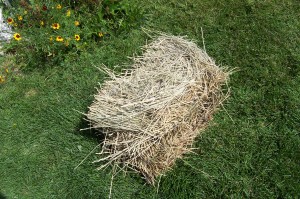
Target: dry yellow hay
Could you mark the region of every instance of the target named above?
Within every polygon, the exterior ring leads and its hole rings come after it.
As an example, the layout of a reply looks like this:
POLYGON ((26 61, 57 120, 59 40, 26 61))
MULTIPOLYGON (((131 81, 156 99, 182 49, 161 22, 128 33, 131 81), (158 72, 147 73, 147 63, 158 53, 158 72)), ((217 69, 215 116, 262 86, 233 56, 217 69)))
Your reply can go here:
POLYGON ((141 173, 149 183, 153 184, 156 177, 162 174, 172 166, 177 158, 190 151, 194 140, 208 124, 217 108, 227 96, 221 88, 227 81, 229 73, 218 67, 210 57, 194 43, 185 39, 184 37, 161 35, 144 47, 144 55, 133 58, 134 62, 131 69, 125 70, 121 75, 116 75, 108 69, 104 69, 111 79, 106 81, 98 91, 94 101, 86 115, 93 127, 102 131, 105 136, 100 154, 105 155, 95 162, 104 162, 100 169, 104 168, 110 165, 122 165, 126 168, 131 168, 141 173))

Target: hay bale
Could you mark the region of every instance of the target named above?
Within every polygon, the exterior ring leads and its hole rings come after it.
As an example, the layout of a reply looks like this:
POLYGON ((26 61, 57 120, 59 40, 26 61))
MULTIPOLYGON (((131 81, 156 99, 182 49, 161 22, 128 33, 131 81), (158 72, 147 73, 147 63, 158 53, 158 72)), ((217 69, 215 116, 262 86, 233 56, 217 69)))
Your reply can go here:
POLYGON ((220 88, 225 84, 229 74, 224 71, 202 50, 197 47, 195 43, 186 40, 182 37, 164 35, 160 35, 152 42, 145 46, 143 55, 133 58, 134 62, 132 68, 117 76, 106 68, 111 80, 106 81, 96 95, 93 104, 89 107, 89 111, 86 115, 94 128, 99 129, 106 135, 100 154, 106 155, 95 162, 105 161, 100 169, 112 164, 116 164, 131 168, 143 174, 146 180, 153 185, 156 177, 162 174, 174 164, 177 158, 190 151, 194 140, 207 125, 216 109, 226 97, 220 88))

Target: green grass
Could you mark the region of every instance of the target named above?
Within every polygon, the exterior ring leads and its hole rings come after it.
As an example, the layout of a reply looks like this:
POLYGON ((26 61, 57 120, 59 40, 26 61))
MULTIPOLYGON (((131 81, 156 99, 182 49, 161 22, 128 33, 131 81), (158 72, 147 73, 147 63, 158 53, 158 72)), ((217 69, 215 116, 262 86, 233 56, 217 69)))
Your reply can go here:
MULTIPOLYGON (((137 174, 119 175, 114 180, 113 198, 159 198, 163 199, 208 198, 300 198, 300 48, 300 25, 299 16, 300 4, 296 1, 258 1, 252 0, 234 1, 156 0, 152 1, 146 0, 141 3, 148 13, 144 27, 179 35, 187 35, 202 47, 201 26, 204 32, 206 50, 219 64, 240 69, 231 76, 229 84, 231 88, 231 96, 224 106, 215 116, 211 126, 197 139, 195 146, 199 148, 196 153, 188 155, 182 160, 178 160, 176 166, 161 179, 159 189, 147 185, 137 174)), ((90 163, 98 157, 92 154, 78 169, 73 170, 80 162, 98 143, 97 136, 90 132, 80 132, 79 129, 87 126, 79 112, 86 112, 96 92, 97 82, 104 82, 104 75, 91 65, 99 65, 103 63, 109 66, 130 64, 128 57, 141 52, 139 47, 146 43, 147 36, 139 29, 104 42, 104 45, 82 55, 76 60, 67 60, 60 66, 28 72, 21 77, 0 87, 0 193, 9 198, 108 198, 111 169, 103 171, 95 171, 96 165, 90 163)))

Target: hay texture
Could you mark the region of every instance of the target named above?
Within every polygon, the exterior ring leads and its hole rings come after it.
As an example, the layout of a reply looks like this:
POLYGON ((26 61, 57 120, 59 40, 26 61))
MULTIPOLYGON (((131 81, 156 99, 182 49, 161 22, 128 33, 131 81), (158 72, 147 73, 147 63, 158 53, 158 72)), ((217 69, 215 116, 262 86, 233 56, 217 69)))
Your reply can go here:
POLYGON ((218 67, 215 63, 205 52, 197 47, 195 43, 187 40, 183 37, 161 35, 144 47, 144 55, 133 58, 134 63, 131 68, 118 75, 107 69, 105 69, 111 80, 106 81, 98 91, 87 115, 88 120, 91 121, 92 127, 101 130, 105 135, 101 152, 103 156, 95 162, 105 161, 99 169, 103 168, 109 165, 121 165, 125 168, 131 168, 141 173, 149 183, 153 184, 156 178, 174 165, 177 158, 181 158, 184 154, 190 151, 194 140, 208 124, 217 108, 226 97, 221 88, 226 82, 229 74, 218 67))

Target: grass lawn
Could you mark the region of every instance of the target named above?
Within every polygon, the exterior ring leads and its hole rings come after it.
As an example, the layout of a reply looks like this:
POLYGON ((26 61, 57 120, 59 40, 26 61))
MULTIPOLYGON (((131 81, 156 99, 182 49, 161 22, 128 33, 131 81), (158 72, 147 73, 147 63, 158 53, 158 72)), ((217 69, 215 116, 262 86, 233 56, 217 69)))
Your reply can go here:
MULTIPOLYGON (((206 50, 219 64, 240 69, 231 78, 229 85, 231 89, 231 96, 224 106, 215 116, 211 126, 195 141, 196 153, 188 155, 182 160, 178 160, 176 166, 162 178, 158 189, 146 184, 137 174, 119 175, 114 179, 113 198, 119 199, 136 198, 172 199, 225 198, 300 198, 300 38, 300 5, 297 0, 277 1, 266 1, 246 0, 238 1, 216 0, 146 0, 138 2, 146 9, 146 18, 144 27, 154 30, 159 30, 178 35, 187 35, 202 47, 201 28, 203 28, 206 50)), ((108 196, 110 183, 111 169, 103 171, 95 171, 97 165, 90 163, 98 157, 93 154, 78 168, 73 170, 98 143, 98 137, 91 132, 78 130, 88 126, 79 112, 86 112, 96 92, 97 82, 104 82, 104 75, 93 66, 103 63, 109 66, 131 64, 127 57, 142 51, 138 48, 145 44, 147 37, 140 28, 105 41, 92 52, 83 53, 77 60, 67 59, 57 67, 42 66, 41 69, 27 72, 15 80, 0 86, 0 198, 20 198, 24 199, 39 198, 102 199, 108 196)))

